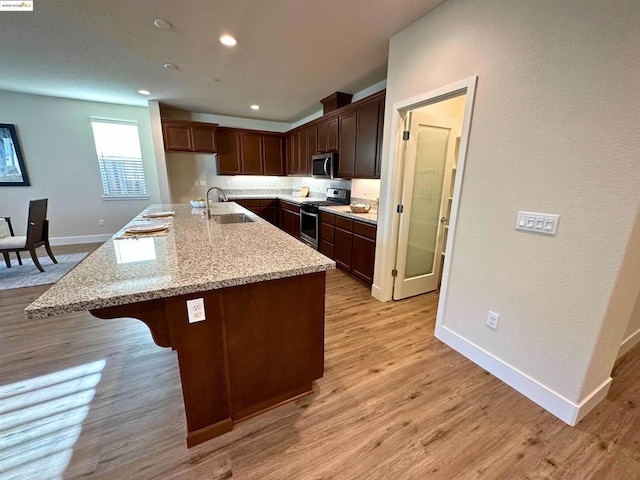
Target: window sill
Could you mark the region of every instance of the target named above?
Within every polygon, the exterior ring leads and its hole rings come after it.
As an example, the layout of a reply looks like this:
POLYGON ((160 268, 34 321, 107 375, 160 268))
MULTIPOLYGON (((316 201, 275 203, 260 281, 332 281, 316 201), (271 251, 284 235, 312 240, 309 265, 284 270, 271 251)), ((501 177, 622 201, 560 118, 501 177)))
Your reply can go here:
POLYGON ((151 196, 147 195, 142 195, 140 196, 102 196, 102 200, 107 201, 116 201, 137 200, 149 200, 151 196))

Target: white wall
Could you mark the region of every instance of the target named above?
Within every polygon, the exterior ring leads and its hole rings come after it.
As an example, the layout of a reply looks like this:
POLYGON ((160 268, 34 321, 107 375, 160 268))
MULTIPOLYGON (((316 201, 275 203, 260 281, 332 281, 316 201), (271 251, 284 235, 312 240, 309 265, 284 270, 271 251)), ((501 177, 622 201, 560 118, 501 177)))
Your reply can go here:
POLYGON ((159 202, 158 180, 155 165, 148 110, 144 108, 74 100, 0 91, 0 123, 8 123, 16 125, 26 165, 31 183, 30 187, 0 187, 0 214, 11 216, 17 234, 25 234, 28 203, 30 199, 49 198, 50 237, 57 243, 68 243, 86 241, 103 241, 148 205, 159 202), (138 121, 145 172, 150 200, 102 201, 102 185, 89 117, 138 121), (104 219, 105 227, 98 226, 98 219, 104 219))
MULTIPOLYGON (((561 2, 550 1, 450 0, 391 39, 387 86, 380 224, 389 224, 393 214, 393 162, 389 150, 393 104, 475 75, 479 76, 449 280, 438 322, 448 342, 569 423, 577 419, 606 393, 611 369, 640 288, 637 224, 640 204, 639 113, 637 98, 640 69, 636 48, 640 41, 640 4, 636 0, 561 2), (513 229, 517 210, 555 213, 561 216, 557 237, 520 233, 513 229), (502 314, 497 332, 484 326, 489 309, 502 314)), ((378 242, 394 248, 393 232, 380 230, 378 242)), ((375 284, 381 283, 383 272, 376 268, 375 284)))

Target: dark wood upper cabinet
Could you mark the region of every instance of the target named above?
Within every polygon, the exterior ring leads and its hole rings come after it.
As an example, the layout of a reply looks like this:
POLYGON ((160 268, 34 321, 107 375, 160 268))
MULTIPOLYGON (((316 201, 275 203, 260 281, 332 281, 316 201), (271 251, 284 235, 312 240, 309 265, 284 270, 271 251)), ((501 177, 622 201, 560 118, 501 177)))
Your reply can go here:
POLYGON ((306 129, 303 129, 298 132, 298 151, 297 166, 296 175, 304 176, 311 171, 310 160, 308 146, 308 137, 306 129))
POLYGON ((341 115, 339 119, 339 129, 340 145, 338 163, 338 172, 340 178, 352 178, 355 172, 356 138, 356 119, 357 113, 354 109, 341 115))
POLYGON ((242 173, 240 150, 240 131, 230 128, 219 128, 217 133, 218 137, 218 161, 217 166, 218 174, 223 175, 234 175, 242 173))
POLYGON ((262 163, 263 153, 262 144, 263 136, 255 133, 241 132, 240 137, 241 151, 240 153, 241 157, 242 173, 252 175, 260 175, 264 172, 262 163))
POLYGON ((384 122, 385 106, 385 98, 383 97, 380 101, 379 115, 378 126, 378 141, 376 159, 376 170, 375 177, 380 179, 381 173, 382 147, 383 141, 384 122))
POLYGON ((326 151, 338 151, 339 147, 339 119, 337 116, 327 120, 327 132, 326 151))
POLYGON ((308 151, 307 153, 309 157, 308 162, 309 166, 308 173, 311 174, 311 156, 315 155, 318 151, 317 142, 317 136, 318 128, 317 123, 308 127, 307 128, 307 137, 308 151))
POLYGON ((284 138, 283 134, 251 130, 220 127, 218 131, 218 174, 228 174, 235 175, 239 174, 252 175, 285 175, 284 165, 285 161, 284 154, 284 138))
POLYGON ((216 153, 216 133, 217 125, 199 122, 195 122, 182 120, 163 120, 162 123, 164 147, 166 151, 190 152, 199 153, 216 153))
POLYGON ((325 120, 318 123, 317 126, 317 130, 316 149, 318 153, 323 153, 327 152, 327 139, 328 125, 328 121, 325 120))
POLYGON ((283 145, 283 139, 281 135, 264 135, 263 140, 264 175, 283 175, 285 172, 283 162, 284 164, 283 145))
POLYGON ((357 125, 355 151, 354 174, 353 176, 357 178, 374 178, 376 175, 376 162, 378 150, 379 116, 379 111, 381 107, 381 102, 377 101, 372 103, 361 106, 357 111, 357 125))

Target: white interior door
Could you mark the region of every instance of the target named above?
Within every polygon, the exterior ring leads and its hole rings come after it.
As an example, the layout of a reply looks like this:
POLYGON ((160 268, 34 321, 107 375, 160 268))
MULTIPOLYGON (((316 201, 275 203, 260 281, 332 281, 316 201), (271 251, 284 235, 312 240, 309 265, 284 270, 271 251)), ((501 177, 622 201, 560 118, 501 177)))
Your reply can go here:
POLYGON ((396 264, 397 275, 395 279, 393 297, 396 300, 428 292, 437 289, 442 265, 447 210, 452 171, 455 161, 456 139, 460 134, 460 120, 428 114, 414 110, 409 113, 410 135, 406 145, 404 164, 405 169, 402 192, 403 211, 400 216, 398 246, 396 264))

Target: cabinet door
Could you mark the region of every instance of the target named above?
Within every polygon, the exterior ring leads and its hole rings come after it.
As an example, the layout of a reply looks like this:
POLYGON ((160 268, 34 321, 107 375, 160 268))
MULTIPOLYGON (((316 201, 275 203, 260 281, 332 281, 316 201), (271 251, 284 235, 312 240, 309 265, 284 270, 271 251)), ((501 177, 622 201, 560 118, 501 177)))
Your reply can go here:
POLYGON ((210 153, 216 153, 215 137, 216 127, 196 126, 192 127, 193 141, 193 149, 195 152, 210 153))
POLYGON ((306 175, 308 170, 310 171, 310 168, 308 168, 307 163, 311 164, 310 163, 310 159, 308 157, 308 150, 307 131, 308 130, 304 129, 298 132, 298 157, 297 174, 302 176, 306 175))
POLYGON ((168 123, 163 123, 163 134, 164 146, 166 151, 193 151, 193 146, 192 133, 191 128, 185 125, 168 123))
POLYGON ((335 228, 334 237, 334 250, 335 260, 338 265, 347 271, 351 271, 352 265, 352 257, 353 233, 339 228, 335 228))
POLYGON ((320 240, 319 250, 322 254, 333 260, 335 260, 334 246, 335 245, 325 240, 320 240))
POLYGON ((276 136, 264 135, 264 175, 284 175, 283 158, 283 140, 280 135, 276 136))
POLYGON ((232 129, 224 128, 218 128, 218 159, 217 166, 218 174, 223 175, 233 175, 242 173, 241 169, 239 144, 240 140, 240 133, 232 129))
POLYGON ((357 124, 356 137, 354 177, 359 178, 374 178, 376 175, 376 165, 378 142, 378 130, 380 101, 377 101, 360 107, 357 111, 357 124))
MULTIPOLYGON (((317 125, 313 125, 307 128, 307 134, 308 154, 309 158, 308 162, 311 166, 311 159, 310 157, 318 153, 317 146, 317 125)), ((309 168, 308 171, 309 175, 311 172, 311 168, 309 168)))
POLYGON ((298 138, 297 133, 289 135, 287 139, 287 164, 286 173, 289 175, 294 175, 297 173, 298 143, 298 138))
POLYGON ((317 124, 317 144, 316 142, 317 149, 316 149, 318 153, 322 153, 327 152, 327 141, 328 125, 328 121, 322 121, 317 124))
POLYGON ((372 284, 373 280, 374 265, 375 259, 375 241, 357 234, 353 234, 353 241, 352 268, 352 273, 357 277, 369 284, 372 284))
POLYGON ((261 207, 261 215, 259 215, 270 223, 274 225, 278 225, 278 220, 277 222, 278 214, 278 209, 275 207, 261 207))
POLYGON ((385 98, 383 97, 380 101, 379 115, 378 126, 378 141, 376 157, 376 178, 380 178, 381 174, 382 143, 383 139, 384 122, 385 98))
POLYGON ((340 128, 339 127, 340 144, 338 166, 339 177, 347 179, 354 177, 355 164, 356 134, 356 112, 355 110, 340 116, 339 122, 340 128))
POLYGON ((339 147, 339 120, 337 116, 332 118, 327 121, 327 142, 326 151, 338 151, 339 147))
POLYGON ((262 136, 263 135, 243 132, 241 134, 241 151, 242 173, 247 174, 259 175, 264 173, 262 162, 263 155, 262 150, 262 136))

